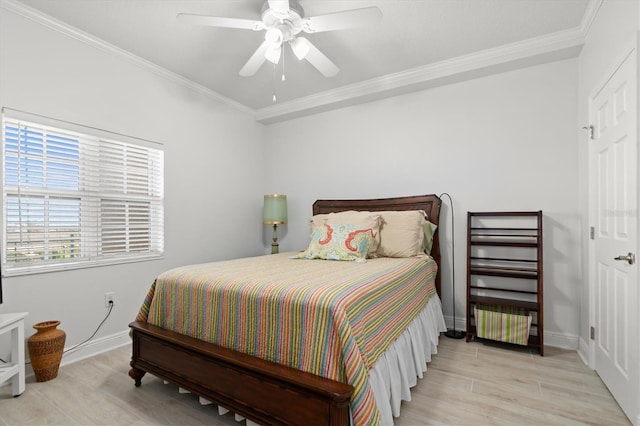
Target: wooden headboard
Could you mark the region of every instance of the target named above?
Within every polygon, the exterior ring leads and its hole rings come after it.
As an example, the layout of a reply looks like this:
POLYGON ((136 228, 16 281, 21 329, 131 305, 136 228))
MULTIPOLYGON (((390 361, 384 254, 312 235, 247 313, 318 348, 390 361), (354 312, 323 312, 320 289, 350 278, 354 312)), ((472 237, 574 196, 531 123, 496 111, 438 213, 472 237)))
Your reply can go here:
MULTIPOLYGON (((369 211, 402 210, 423 210, 426 212, 430 222, 439 225, 439 218, 441 203, 441 199, 434 194, 425 195, 377 199, 339 200, 317 200, 313 205, 313 214, 323 214, 348 210, 369 211)), ((438 265, 438 270, 435 281, 436 289, 439 295, 441 295, 441 274, 440 270, 441 260, 441 256, 439 244, 439 232, 436 230, 431 254, 438 265)))

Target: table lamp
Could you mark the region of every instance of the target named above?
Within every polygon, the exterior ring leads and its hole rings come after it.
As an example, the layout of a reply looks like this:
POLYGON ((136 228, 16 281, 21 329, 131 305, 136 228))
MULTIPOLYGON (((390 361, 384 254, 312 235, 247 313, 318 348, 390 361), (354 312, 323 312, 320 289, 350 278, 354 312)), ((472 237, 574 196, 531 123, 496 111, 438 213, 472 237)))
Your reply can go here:
POLYGON ((279 245, 277 239, 277 226, 280 224, 287 224, 287 206, 286 195, 276 194, 264 194, 263 223, 267 225, 273 225, 273 231, 272 254, 275 254, 279 252, 279 245))

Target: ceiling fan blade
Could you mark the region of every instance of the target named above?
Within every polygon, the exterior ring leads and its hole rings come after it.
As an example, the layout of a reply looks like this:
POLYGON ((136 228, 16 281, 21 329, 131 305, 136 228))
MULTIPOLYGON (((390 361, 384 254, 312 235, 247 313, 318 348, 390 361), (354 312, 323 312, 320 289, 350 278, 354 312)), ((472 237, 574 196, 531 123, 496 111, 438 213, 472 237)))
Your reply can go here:
POLYGON ((303 20, 302 25, 303 31, 309 33, 329 31, 367 26, 372 26, 380 22, 382 17, 382 13, 378 7, 373 6, 365 8, 351 10, 310 17, 303 20))
POLYGON ((279 13, 286 14, 288 13, 290 8, 289 5, 289 1, 287 0, 268 0, 269 8, 279 13))
POLYGON ((238 75, 245 77, 253 76, 258 70, 266 60, 265 54, 269 48, 272 44, 266 41, 264 41, 253 54, 246 63, 240 71, 238 75))
POLYGON ((318 49, 307 39, 303 37, 299 37, 296 39, 301 40, 300 44, 304 43, 308 48, 308 50, 304 58, 326 77, 333 77, 339 72, 339 68, 326 56, 318 49))
POLYGON ((181 21, 189 24, 218 27, 244 29, 248 29, 258 31, 264 29, 264 25, 262 21, 238 18, 219 17, 194 14, 181 13, 177 15, 177 19, 181 21))
POLYGON ((310 43, 307 42, 306 38, 302 37, 296 37, 290 41, 290 45, 294 54, 299 60, 303 60, 309 52, 310 48, 310 43))

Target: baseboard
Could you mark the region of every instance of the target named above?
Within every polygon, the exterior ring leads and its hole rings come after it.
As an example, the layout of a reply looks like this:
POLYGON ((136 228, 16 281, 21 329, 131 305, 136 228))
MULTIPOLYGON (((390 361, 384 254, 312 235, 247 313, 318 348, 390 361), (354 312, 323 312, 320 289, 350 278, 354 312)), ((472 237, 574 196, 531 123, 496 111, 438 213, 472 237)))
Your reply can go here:
MULTIPOLYGON (((127 345, 131 345, 131 339, 129 336, 129 328, 127 330, 92 340, 81 346, 76 349, 72 349, 73 346, 64 349, 68 351, 64 354, 60 364, 61 367, 111 350, 127 345)), ((34 375, 33 370, 30 364, 27 364, 25 373, 27 377, 34 375)))
POLYGON ((466 331, 466 319, 462 319, 457 317, 455 319, 455 328, 454 325, 454 317, 452 316, 446 316, 445 314, 444 319, 445 317, 445 322, 447 329, 451 329, 456 328, 454 329, 459 330, 466 331))
MULTIPOLYGON (((544 336, 544 342, 545 346, 549 346, 573 350, 579 350, 579 340, 578 336, 555 332, 545 331, 544 336)), ((455 322, 455 330, 466 330, 466 319, 463 319, 456 317, 455 322)), ((454 329, 454 320, 453 316, 445 316, 445 322, 448 329, 454 329)))
POLYGON ((594 368, 593 367, 590 362, 590 347, 589 342, 584 340, 583 338, 579 338, 579 344, 578 351, 577 351, 580 358, 581 358, 585 365, 589 366, 590 368, 594 368))
MULTIPOLYGON (((127 329, 117 333, 90 341, 76 349, 65 353, 61 362, 61 366, 62 366, 88 358, 116 348, 131 344, 131 339, 129 335, 129 329, 127 329)), ((67 350, 70 348, 64 348, 67 350)))
POLYGON ((578 351, 578 336, 554 332, 544 331, 544 342, 545 346, 549 346, 567 349, 574 350, 578 351))

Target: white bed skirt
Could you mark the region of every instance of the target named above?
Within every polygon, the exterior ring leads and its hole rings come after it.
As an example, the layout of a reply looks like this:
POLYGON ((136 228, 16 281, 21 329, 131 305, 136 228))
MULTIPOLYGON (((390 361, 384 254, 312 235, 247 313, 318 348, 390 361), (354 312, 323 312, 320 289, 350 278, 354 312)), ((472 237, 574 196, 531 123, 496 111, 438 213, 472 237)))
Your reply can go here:
MULTIPOLYGON (((436 354, 439 334, 447 330, 442 312, 441 302, 438 296, 434 295, 430 299, 427 305, 410 325, 382 355, 370 371, 369 381, 381 416, 381 425, 394 425, 393 417, 399 417, 401 401, 411 401, 410 388, 416 385, 418 378, 422 378, 432 354, 436 354)), ((228 412, 226 408, 218 406, 219 414, 222 415, 228 412)), ((199 402, 203 405, 211 404, 211 402, 201 397, 199 402)), ((235 414, 236 421, 241 421, 245 418, 235 414)), ((246 426, 257 425, 248 420, 246 426)), ((190 392, 179 388, 180 392, 190 392)))
POLYGON ((433 295, 425 308, 371 368, 369 380, 381 417, 381 425, 394 425, 393 417, 399 417, 401 401, 411 401, 410 388, 417 384, 417 379, 423 377, 423 373, 427 370, 427 363, 431 361, 431 355, 437 353, 437 346, 440 332, 447 331, 439 296, 433 295))

